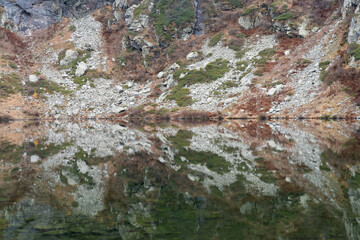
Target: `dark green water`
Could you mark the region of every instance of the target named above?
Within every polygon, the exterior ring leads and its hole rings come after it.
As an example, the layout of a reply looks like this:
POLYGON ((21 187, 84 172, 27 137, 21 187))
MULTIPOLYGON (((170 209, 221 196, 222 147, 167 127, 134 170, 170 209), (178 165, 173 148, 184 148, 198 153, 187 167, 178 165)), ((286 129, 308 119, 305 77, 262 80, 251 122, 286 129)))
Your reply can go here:
POLYGON ((93 122, 75 123, 71 122, 29 123, 17 122, 0 126, 0 239, 360 239, 360 135, 358 131, 360 124, 356 122, 274 122, 240 121, 217 124, 177 124, 123 125, 106 122, 93 122))

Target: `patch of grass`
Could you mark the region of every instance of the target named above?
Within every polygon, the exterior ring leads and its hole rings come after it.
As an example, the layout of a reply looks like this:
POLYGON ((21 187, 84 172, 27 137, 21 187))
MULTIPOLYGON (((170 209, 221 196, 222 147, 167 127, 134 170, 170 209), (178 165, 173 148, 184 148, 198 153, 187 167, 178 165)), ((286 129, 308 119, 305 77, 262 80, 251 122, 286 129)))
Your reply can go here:
POLYGON ((217 60, 208 64, 204 69, 187 71, 186 69, 180 69, 174 73, 174 77, 178 82, 178 86, 174 87, 170 94, 166 98, 170 100, 175 100, 179 106, 187 106, 193 104, 193 100, 190 95, 189 97, 190 91, 187 87, 186 89, 185 86, 194 84, 199 83, 206 83, 214 81, 223 76, 230 70, 228 66, 229 61, 221 59, 217 59, 217 60), (182 73, 187 73, 183 78, 179 78, 182 73))
POLYGON ((350 54, 352 57, 353 55, 356 61, 360 60, 360 44, 355 43, 351 43, 353 44, 349 44, 352 46, 348 46, 352 49, 350 52, 350 54))
POLYGON ((166 98, 166 99, 171 100, 175 100, 179 107, 188 106, 190 105, 194 102, 191 96, 189 96, 190 92, 191 91, 187 88, 182 88, 177 86, 175 87, 174 87, 170 93, 166 98))
POLYGON ((61 86, 54 82, 43 79, 39 79, 39 81, 35 83, 29 82, 26 83, 26 86, 28 90, 30 89, 29 94, 32 94, 33 92, 37 92, 37 94, 46 93, 54 94, 52 93, 57 92, 64 94, 64 95, 68 95, 72 93, 72 91, 68 90, 64 87, 61 86))
POLYGON ((330 65, 331 61, 327 60, 328 61, 321 62, 319 63, 320 75, 320 80, 323 81, 326 79, 327 75, 327 74, 326 70, 329 65, 330 65))
POLYGON ((190 146, 190 139, 195 135, 191 132, 186 130, 179 130, 175 136, 168 137, 168 139, 178 151, 178 153, 175 157, 175 162, 180 165, 186 165, 187 163, 182 161, 180 157, 184 157, 192 164, 197 164, 204 165, 210 170, 222 174, 229 172, 229 168, 230 164, 222 157, 216 154, 209 152, 199 151, 195 151, 187 148, 190 146))
POLYGON ((217 59, 217 60, 208 64, 205 68, 206 69, 194 70, 190 70, 185 77, 181 78, 180 77, 181 73, 186 73, 186 70, 178 70, 174 75, 175 79, 178 81, 180 86, 190 85, 198 83, 208 83, 216 80, 219 78, 223 77, 230 69, 228 66, 229 61, 221 59, 217 59))
POLYGON ((242 16, 246 16, 253 13, 255 11, 255 7, 252 7, 248 8, 241 14, 242 16))
POLYGON ((249 62, 243 61, 239 61, 235 64, 237 65, 237 69, 241 71, 245 71, 247 68, 249 64, 247 63, 249 62))
POLYGON ((59 52, 58 57, 58 63, 60 63, 60 61, 64 59, 66 55, 66 51, 69 49, 63 49, 63 50, 59 52))
POLYGON ((245 56, 245 53, 249 50, 247 49, 241 49, 243 50, 238 50, 235 55, 236 58, 241 59, 245 56))
POLYGON ((172 33, 175 33, 176 29, 182 28, 190 24, 194 21, 195 17, 194 11, 193 4, 191 0, 180 0, 176 1, 170 0, 160 0, 156 2, 153 12, 150 15, 151 18, 154 19, 155 27, 156 32, 161 39, 168 41, 170 41, 172 37, 171 38, 172 33))
POLYGON ((11 62, 10 61, 9 65, 11 68, 15 69, 19 68, 18 67, 15 63, 11 62))
POLYGON ((290 11, 285 13, 284 13, 274 18, 274 20, 281 20, 279 21, 283 20, 287 20, 293 18, 294 14, 294 13, 290 11))
POLYGON ((220 32, 218 33, 210 39, 209 44, 208 42, 208 46, 213 47, 215 46, 220 42, 223 35, 223 34, 224 33, 220 32))
POLYGON ((76 31, 76 27, 74 25, 70 25, 72 26, 69 26, 69 30, 72 32, 75 32, 76 31))
POLYGON ((0 75, 0 98, 5 98, 12 94, 15 94, 23 91, 24 90, 22 85, 20 77, 14 73, 10 74, 4 74, 0 75))
POLYGON ((264 66, 275 53, 275 50, 272 48, 268 48, 259 52, 258 55, 259 58, 254 60, 255 65, 257 65, 264 66))
POLYGON ((231 88, 239 86, 238 85, 236 82, 232 81, 227 81, 223 83, 220 87, 220 89, 224 89, 231 88))
POLYGON ((143 3, 139 5, 134 11, 134 16, 137 17, 142 13, 145 13, 147 9, 147 8, 146 4, 143 3))

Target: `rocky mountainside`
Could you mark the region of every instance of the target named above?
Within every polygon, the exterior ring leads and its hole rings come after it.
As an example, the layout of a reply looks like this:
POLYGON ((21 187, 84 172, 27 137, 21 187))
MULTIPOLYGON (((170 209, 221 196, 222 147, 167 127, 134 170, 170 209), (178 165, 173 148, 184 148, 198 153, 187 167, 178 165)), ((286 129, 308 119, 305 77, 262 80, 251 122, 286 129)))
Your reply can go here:
POLYGON ((0 0, 0 119, 51 118, 96 118, 119 117, 142 118, 198 117, 257 118, 275 117, 294 118, 321 117, 327 118, 360 117, 360 0, 215 0, 107 0, 59 0, 55 1, 33 0, 0 0))

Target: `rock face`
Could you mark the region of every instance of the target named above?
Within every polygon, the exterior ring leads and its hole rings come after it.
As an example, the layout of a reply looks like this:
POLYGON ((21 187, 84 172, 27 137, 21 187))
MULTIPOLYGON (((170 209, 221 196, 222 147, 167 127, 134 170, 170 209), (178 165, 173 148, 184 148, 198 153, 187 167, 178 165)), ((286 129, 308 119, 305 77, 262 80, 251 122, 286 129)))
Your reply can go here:
POLYGON ((46 28, 52 24, 59 21, 62 17, 79 16, 85 13, 98 8, 108 3, 115 2, 112 0, 65 0, 55 1, 33 0, 0 0, 0 6, 5 9, 7 22, 1 25, 5 25, 12 30, 20 32, 25 32, 29 30, 46 28))
POLYGON ((260 20, 258 16, 252 16, 248 15, 246 16, 241 16, 238 20, 238 24, 243 28, 246 30, 251 30, 249 29, 255 28, 259 26, 260 20))
MULTIPOLYGON (((351 43, 355 42, 359 42, 360 40, 360 17, 359 15, 355 15, 352 19, 351 24, 349 28, 348 42, 351 43)), ((357 8, 356 13, 359 13, 360 11, 360 4, 357 8)))

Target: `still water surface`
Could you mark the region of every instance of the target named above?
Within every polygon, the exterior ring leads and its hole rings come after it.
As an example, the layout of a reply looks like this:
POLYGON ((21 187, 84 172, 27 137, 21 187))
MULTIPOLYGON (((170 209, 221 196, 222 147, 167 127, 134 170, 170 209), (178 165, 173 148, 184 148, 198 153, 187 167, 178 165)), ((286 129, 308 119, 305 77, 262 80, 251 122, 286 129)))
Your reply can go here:
POLYGON ((0 239, 254 239, 360 239, 360 122, 331 122, 319 121, 289 122, 234 121, 214 124, 181 124, 177 123, 145 124, 122 124, 110 122, 49 122, 41 123, 15 122, 0 126, 0 239))

